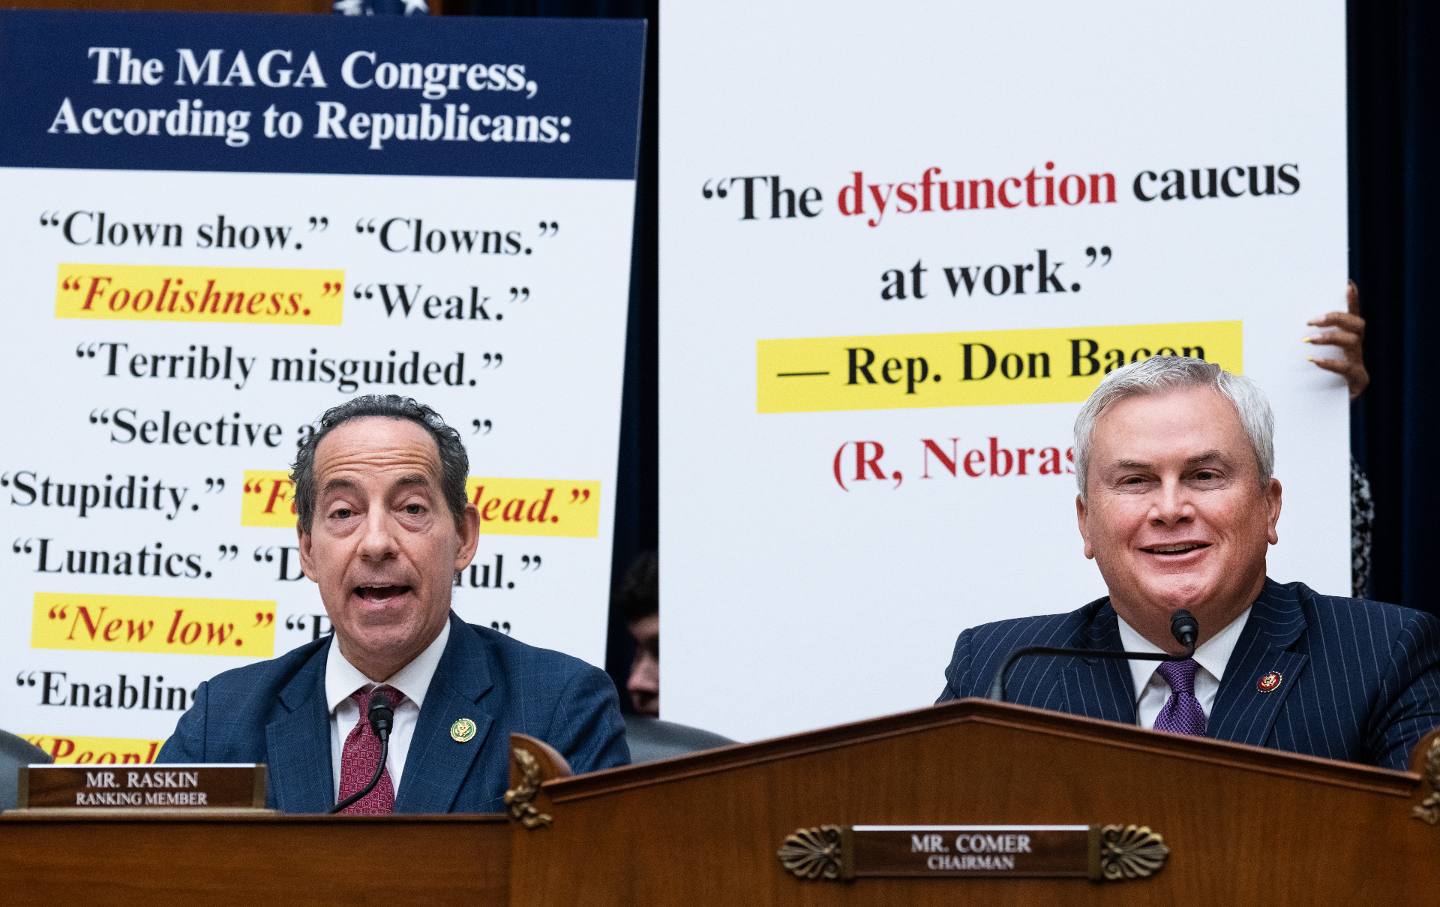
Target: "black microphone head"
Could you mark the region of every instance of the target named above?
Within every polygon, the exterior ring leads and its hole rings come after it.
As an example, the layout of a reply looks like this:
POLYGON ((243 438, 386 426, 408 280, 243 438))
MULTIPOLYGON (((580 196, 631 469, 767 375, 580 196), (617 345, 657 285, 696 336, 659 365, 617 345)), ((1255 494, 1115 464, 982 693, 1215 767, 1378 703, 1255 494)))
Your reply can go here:
POLYGON ((1188 650, 1193 650, 1196 644, 1199 630, 1197 621, 1189 611, 1184 609, 1178 609, 1172 614, 1171 628, 1172 636, 1188 650))
POLYGON ((388 691, 378 691, 372 696, 368 709, 368 720, 377 737, 386 738, 393 726, 394 708, 388 691))

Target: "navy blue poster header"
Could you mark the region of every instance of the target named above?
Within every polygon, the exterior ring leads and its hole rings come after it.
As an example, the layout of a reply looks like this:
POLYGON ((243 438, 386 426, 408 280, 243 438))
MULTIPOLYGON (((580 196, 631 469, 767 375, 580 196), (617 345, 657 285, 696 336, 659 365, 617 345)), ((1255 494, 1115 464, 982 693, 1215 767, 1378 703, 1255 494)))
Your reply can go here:
POLYGON ((352 17, 31 11, 0 12, 0 166, 57 168, 634 179, 636 167, 645 24, 634 20, 352 17))

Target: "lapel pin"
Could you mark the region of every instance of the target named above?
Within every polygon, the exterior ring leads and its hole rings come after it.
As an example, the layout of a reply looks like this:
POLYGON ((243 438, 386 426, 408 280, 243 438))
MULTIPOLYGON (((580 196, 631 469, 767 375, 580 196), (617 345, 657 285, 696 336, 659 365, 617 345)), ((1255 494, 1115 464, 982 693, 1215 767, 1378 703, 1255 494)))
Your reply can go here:
POLYGON ((455 742, 460 743, 465 743, 471 740, 475 736, 477 728, 475 722, 468 718, 459 718, 450 726, 450 735, 455 742))
POLYGON ((1279 672, 1271 671, 1262 676, 1257 683, 1257 690, 1262 693, 1269 693, 1274 691, 1280 687, 1283 677, 1279 672))

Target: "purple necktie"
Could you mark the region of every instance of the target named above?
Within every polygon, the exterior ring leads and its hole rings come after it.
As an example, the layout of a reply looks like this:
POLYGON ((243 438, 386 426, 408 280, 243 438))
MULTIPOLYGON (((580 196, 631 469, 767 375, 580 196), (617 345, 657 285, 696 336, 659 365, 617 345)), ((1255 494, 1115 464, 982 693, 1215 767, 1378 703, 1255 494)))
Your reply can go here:
POLYGON ((1173 691, 1157 715, 1153 730, 1173 733, 1200 736, 1206 733, 1207 718, 1194 692, 1194 680, 1199 665, 1192 658, 1181 661, 1161 662, 1156 670, 1168 684, 1173 691))
MULTIPOLYGON (((342 750, 339 799, 343 800, 362 789, 369 781, 378 765, 382 747, 368 720, 368 709, 374 695, 381 694, 397 706, 404 697, 391 687, 379 686, 369 690, 357 690, 352 696, 359 706, 359 720, 345 740, 342 750)), ((395 792, 387 767, 382 773, 379 783, 364 797, 344 810, 343 814, 362 815, 386 815, 394 812, 395 792)))

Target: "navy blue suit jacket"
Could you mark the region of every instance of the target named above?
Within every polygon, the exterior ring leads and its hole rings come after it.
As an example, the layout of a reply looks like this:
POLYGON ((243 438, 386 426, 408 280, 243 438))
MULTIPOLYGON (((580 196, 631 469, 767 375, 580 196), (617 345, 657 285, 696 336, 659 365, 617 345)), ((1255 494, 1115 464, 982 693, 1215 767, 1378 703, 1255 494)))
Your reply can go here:
MULTIPOLYGON (((1440 619, 1421 611, 1368 601, 1320 595, 1301 583, 1279 584, 1267 579, 1226 667, 1208 723, 1209 737, 1397 769, 1408 768, 1411 752, 1424 734, 1440 724, 1440 619), (1281 684, 1268 694, 1258 687, 1259 679, 1272 671, 1281 675, 1281 684)), ((1106 597, 1071 613, 1006 620, 969 629, 959 634, 940 701, 987 694, 993 676, 1008 653, 1028 644, 1121 650, 1116 613, 1106 597)), ((1133 681, 1126 660, 1033 656, 1018 661, 1007 679, 1006 697, 1011 702, 1133 725, 1137 722, 1133 681)))
MULTIPOLYGON (((493 630, 465 624, 451 612, 449 637, 419 714, 394 807, 404 813, 501 812, 508 781, 509 734, 516 731, 542 739, 562 754, 576 773, 626 764, 630 761, 614 686, 607 674, 570 656, 525 645, 493 630), (458 718, 471 718, 478 728, 472 740, 458 744, 448 730, 458 718)), ((335 803, 329 718, 323 684, 330 636, 273 659, 222 673, 199 686, 192 705, 156 758, 161 763, 267 763, 268 771, 267 806, 287 812, 315 813, 328 811, 335 803)))

